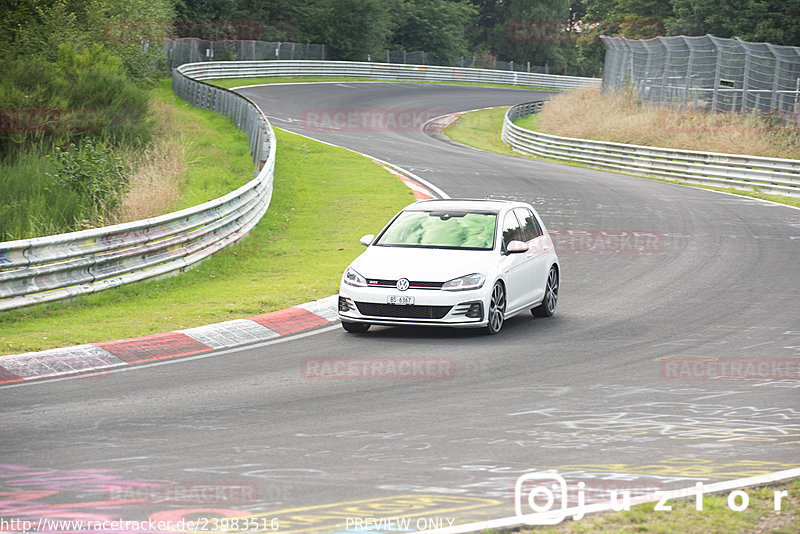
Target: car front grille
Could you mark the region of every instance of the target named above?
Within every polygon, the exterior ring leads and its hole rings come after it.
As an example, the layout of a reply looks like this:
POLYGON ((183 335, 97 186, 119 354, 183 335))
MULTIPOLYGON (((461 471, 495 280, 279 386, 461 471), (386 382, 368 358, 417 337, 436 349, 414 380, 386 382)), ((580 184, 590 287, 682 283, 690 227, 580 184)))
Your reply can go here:
MULTIPOLYGON (((443 282, 412 281, 411 281, 409 281, 409 289, 441 289, 443 282)), ((371 279, 367 279, 367 287, 395 287, 397 283, 397 280, 371 279)))
POLYGON ((397 305, 373 303, 355 302, 360 314, 367 316, 400 318, 423 319, 441 319, 447 315, 453 306, 435 306, 413 305, 397 305))

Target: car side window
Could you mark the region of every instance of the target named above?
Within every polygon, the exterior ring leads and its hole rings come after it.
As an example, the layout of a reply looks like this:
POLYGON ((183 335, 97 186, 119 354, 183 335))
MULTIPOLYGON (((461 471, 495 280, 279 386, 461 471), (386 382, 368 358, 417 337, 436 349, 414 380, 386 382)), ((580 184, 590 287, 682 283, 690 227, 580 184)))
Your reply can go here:
POLYGON ((539 224, 535 216, 529 209, 523 208, 518 208, 514 210, 519 220, 522 224, 521 226, 525 242, 528 242, 542 235, 543 233, 539 224))
POLYGON ((510 242, 515 240, 522 241, 522 234, 518 220, 513 211, 506 212, 503 222, 503 251, 507 250, 507 247, 510 242))

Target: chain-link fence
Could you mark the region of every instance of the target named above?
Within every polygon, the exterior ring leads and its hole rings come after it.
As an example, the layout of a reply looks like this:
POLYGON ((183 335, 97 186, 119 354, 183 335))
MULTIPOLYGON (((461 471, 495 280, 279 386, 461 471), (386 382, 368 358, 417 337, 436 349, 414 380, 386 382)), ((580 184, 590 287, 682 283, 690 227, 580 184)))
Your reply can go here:
POLYGON ((168 39, 165 45, 164 52, 169 69, 175 68, 183 64, 206 61, 222 61, 229 60, 233 61, 276 60, 326 60, 326 45, 283 42, 270 42, 254 40, 204 40, 196 38, 183 38, 174 40, 168 39))
MULTIPOLYGON (((206 40, 188 37, 177 39, 167 39, 164 50, 167 66, 172 69, 184 64, 207 61, 302 60, 327 60, 325 45, 284 42, 270 42, 254 40, 206 40)), ((422 51, 395 51, 387 50, 379 57, 370 57, 368 61, 401 64, 450 66, 464 68, 474 67, 521 72, 548 73, 548 66, 539 66, 528 63, 505 62, 490 58, 462 57, 448 63, 437 62, 432 54, 422 51)))
POLYGON ((606 47, 603 81, 603 90, 618 90, 624 87, 633 87, 641 102, 681 109, 690 109, 720 112, 771 112, 781 115, 785 121, 800 123, 798 100, 800 96, 800 47, 781 46, 765 43, 752 43, 736 39, 724 39, 708 35, 697 37, 678 36, 672 37, 659 37, 647 40, 631 40, 624 38, 601 37, 606 47))
POLYGON ((485 68, 495 70, 506 70, 519 72, 548 73, 548 66, 531 65, 530 62, 525 63, 500 61, 493 58, 482 58, 462 56, 455 60, 448 62, 440 62, 435 60, 432 54, 422 51, 407 51, 403 50, 397 51, 386 50, 384 57, 371 57, 371 61, 383 61, 396 64, 431 65, 448 66, 464 68, 485 68))

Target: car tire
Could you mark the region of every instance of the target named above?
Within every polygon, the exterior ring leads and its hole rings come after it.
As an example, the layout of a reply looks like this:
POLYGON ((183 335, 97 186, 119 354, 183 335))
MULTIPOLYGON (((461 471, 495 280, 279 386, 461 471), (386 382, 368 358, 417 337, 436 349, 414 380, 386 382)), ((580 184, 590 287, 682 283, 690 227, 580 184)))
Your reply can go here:
POLYGON ((492 335, 499 333, 503 325, 506 307, 506 293, 504 285, 498 280, 493 288, 488 309, 488 323, 485 329, 487 334, 492 335))
POLYGON ((545 294, 541 305, 531 309, 531 313, 537 317, 550 317, 554 315, 558 299, 559 283, 559 275, 558 270, 555 266, 551 266, 546 283, 545 294))
POLYGON ((342 326, 347 332, 352 333, 363 333, 369 330, 371 325, 367 323, 357 323, 342 321, 342 326))

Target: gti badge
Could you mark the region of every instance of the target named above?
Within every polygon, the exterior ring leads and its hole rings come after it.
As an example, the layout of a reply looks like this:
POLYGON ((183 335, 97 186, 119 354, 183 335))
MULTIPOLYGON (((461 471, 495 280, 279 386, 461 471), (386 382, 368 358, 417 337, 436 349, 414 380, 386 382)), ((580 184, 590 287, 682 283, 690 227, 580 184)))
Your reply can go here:
POLYGON ((402 278, 397 281, 396 288, 400 291, 406 291, 409 287, 410 283, 408 279, 404 278, 402 278))

